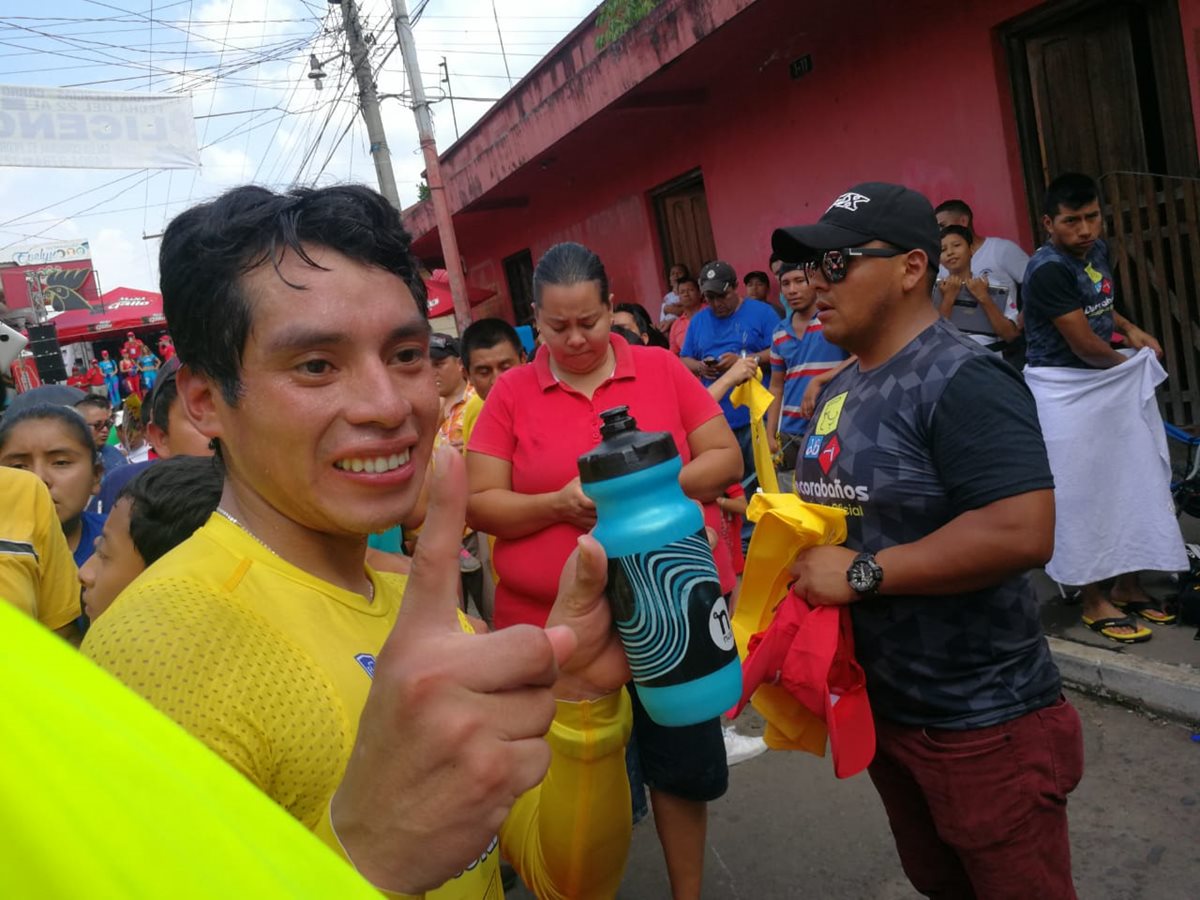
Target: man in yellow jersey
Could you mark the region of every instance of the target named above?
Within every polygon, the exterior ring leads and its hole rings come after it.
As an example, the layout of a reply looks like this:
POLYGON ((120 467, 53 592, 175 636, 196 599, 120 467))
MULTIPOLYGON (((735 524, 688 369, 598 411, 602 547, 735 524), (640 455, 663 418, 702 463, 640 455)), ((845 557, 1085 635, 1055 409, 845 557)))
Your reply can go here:
POLYGON ((435 459, 425 529, 408 579, 365 567, 366 537, 403 519, 418 497, 430 458, 437 412, 423 290, 398 213, 366 187, 340 186, 280 195, 258 187, 241 187, 177 216, 164 234, 160 255, 161 288, 182 368, 177 381, 190 420, 217 448, 227 474, 220 507, 200 530, 141 574, 95 624, 83 651, 211 747, 383 890, 441 898, 499 898, 498 848, 540 897, 611 897, 620 883, 631 830, 623 750, 629 727, 628 697, 619 689, 629 674, 603 596, 606 561, 598 544, 586 537, 567 567, 550 625, 482 635, 467 634, 454 602, 466 491, 462 457, 447 449, 435 459))
POLYGON ((0 601, 6 601, 74 643, 78 643, 79 632, 74 623, 81 613, 79 586, 73 559, 46 485, 33 473, 9 467, 0 467, 0 494, 6 508, 0 528, 0 601))

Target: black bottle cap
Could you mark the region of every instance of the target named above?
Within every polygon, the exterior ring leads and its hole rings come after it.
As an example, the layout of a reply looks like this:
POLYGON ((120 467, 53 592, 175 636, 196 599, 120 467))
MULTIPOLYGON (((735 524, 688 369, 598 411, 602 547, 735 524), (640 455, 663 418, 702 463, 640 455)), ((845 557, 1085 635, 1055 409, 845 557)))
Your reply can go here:
POLYGON ((601 444, 578 458, 578 466, 582 482, 589 483, 615 478, 648 468, 679 456, 673 436, 667 432, 646 432, 638 430, 635 419, 629 415, 628 407, 620 406, 601 412, 601 444))

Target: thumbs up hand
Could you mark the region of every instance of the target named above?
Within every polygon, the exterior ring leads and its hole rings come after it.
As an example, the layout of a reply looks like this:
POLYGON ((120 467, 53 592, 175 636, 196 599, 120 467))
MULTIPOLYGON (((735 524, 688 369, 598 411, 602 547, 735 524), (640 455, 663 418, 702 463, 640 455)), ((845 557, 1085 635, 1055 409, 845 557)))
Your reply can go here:
MULTIPOLYGON (((524 625, 481 636, 462 632, 457 610, 458 557, 466 505, 466 479, 461 455, 448 448, 436 454, 428 512, 396 623, 377 660, 375 676, 361 717, 354 750, 331 806, 333 827, 356 868, 378 888, 416 894, 443 884, 485 850, 518 797, 541 781, 551 760, 545 737, 555 713, 555 686, 561 665, 581 642, 591 650, 597 642, 590 629, 574 624, 586 618, 583 599, 569 601, 565 627, 543 629, 524 625)), ((582 597, 602 575, 590 566, 573 597, 582 597)))

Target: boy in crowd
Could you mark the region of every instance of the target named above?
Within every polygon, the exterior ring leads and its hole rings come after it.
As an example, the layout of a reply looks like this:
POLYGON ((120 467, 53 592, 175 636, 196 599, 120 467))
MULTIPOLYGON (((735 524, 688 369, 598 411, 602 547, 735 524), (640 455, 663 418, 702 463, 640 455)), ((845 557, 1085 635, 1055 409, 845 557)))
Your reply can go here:
POLYGON ((118 447, 107 442, 114 422, 113 406, 106 395, 90 394, 75 403, 74 407, 86 421, 92 432, 96 444, 101 455, 101 460, 106 474, 122 466, 126 465, 128 461, 118 447))
POLYGON ((781 470, 782 489, 789 491, 800 444, 807 426, 816 393, 834 375, 848 355, 844 350, 829 343, 824 337, 822 324, 816 316, 816 291, 799 264, 783 263, 778 274, 791 314, 774 330, 770 356, 771 373, 770 390, 774 399, 767 413, 766 429, 772 454, 783 454, 781 470), (804 400, 809 387, 815 380, 818 386, 806 408, 804 400))
POLYGON ((755 270, 747 273, 743 278, 743 284, 745 288, 746 298, 756 300, 767 304, 782 318, 785 314, 783 306, 776 300, 770 296, 771 284, 769 275, 765 272, 759 270, 755 270))
MULTIPOLYGON (((1010 295, 1018 298, 1029 256, 1013 241, 1002 238, 982 235, 975 226, 972 208, 962 199, 949 199, 939 204, 935 209, 937 225, 941 230, 953 224, 967 228, 973 236, 971 246, 971 274, 987 277, 991 283, 1008 288, 1010 295)), ((943 266, 938 275, 943 279, 948 273, 943 266)))
POLYGON ((85 613, 94 621, 139 574, 188 537, 208 519, 218 505, 223 485, 223 476, 219 464, 211 457, 181 456, 161 461, 143 471, 122 489, 95 544, 95 551, 79 571, 85 613))

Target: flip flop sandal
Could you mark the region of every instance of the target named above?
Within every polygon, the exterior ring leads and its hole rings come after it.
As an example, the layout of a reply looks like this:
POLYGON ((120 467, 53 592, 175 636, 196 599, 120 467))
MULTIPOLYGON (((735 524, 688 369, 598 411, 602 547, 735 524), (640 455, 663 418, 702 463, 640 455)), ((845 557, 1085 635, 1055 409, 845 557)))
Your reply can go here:
POLYGON ((1152 631, 1144 626, 1140 626, 1128 615, 1113 617, 1106 617, 1092 620, 1085 616, 1081 617, 1083 624, 1093 631, 1111 640, 1121 643, 1137 643, 1149 640, 1153 635, 1152 631), (1137 629, 1131 633, 1123 633, 1110 630, 1121 627, 1129 627, 1137 629))
POLYGON ((1175 614, 1165 611, 1162 606, 1156 603, 1141 601, 1133 601, 1125 603, 1113 603, 1121 610, 1138 616, 1146 621, 1154 624, 1165 625, 1174 624, 1177 618, 1175 614))

